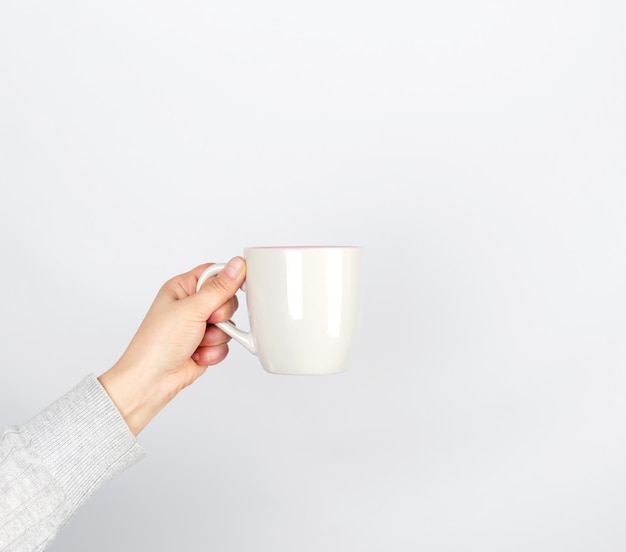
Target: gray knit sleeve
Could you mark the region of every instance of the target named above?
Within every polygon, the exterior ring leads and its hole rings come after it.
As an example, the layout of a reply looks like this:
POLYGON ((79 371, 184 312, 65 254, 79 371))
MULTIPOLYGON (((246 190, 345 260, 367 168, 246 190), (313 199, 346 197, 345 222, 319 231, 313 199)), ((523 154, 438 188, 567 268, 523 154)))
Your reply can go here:
POLYGON ((85 500, 108 480, 143 457, 143 450, 96 377, 91 374, 71 391, 51 405, 23 426, 7 428, 0 439, 0 552, 29 552, 42 551, 85 500))

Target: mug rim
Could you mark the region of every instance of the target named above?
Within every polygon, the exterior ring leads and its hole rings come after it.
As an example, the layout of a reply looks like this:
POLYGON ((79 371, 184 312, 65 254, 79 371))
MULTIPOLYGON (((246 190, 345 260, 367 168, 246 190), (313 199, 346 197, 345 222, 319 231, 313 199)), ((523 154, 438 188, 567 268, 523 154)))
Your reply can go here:
POLYGON ((245 250, 301 250, 308 249, 306 250, 315 249, 321 250, 336 249, 362 249, 362 246, 355 246, 351 245, 347 246, 339 245, 305 245, 301 246, 256 246, 246 247, 245 250))

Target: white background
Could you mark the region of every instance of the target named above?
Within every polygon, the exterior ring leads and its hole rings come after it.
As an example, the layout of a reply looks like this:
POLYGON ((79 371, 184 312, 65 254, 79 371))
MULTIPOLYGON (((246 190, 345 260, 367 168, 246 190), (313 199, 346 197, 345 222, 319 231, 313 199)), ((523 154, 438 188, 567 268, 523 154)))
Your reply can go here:
MULTIPOLYGON (((49 549, 53 551, 149 550, 291 552, 388 551, 623 551, 626 546, 626 3, 619 1, 371 1, 265 2, 4 0, 0 5, 0 293, 0 425, 23 423, 91 372, 103 373, 123 351, 162 282, 205 261, 224 261, 251 245, 354 244, 366 247, 366 299, 362 334, 349 372, 336 377, 296 378, 266 375, 254 357, 233 343, 228 359, 182 393, 140 436, 148 456, 92 497, 49 549)), ((244 308, 234 319, 246 326, 244 308)))

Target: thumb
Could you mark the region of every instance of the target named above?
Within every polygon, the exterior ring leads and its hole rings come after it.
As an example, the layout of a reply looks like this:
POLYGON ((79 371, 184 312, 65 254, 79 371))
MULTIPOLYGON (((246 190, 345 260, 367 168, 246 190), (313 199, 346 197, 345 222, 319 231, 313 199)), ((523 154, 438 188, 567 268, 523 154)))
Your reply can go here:
POLYGON ((243 283, 245 276, 245 260, 240 257, 234 257, 227 264, 222 271, 215 276, 207 280, 196 294, 192 296, 199 315, 205 320, 209 318, 212 313, 234 296, 243 283))

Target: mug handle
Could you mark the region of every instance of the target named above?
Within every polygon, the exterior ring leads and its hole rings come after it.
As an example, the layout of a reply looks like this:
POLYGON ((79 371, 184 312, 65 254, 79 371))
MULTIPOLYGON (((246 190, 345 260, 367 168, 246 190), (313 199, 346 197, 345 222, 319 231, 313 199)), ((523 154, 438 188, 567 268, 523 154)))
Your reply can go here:
MULTIPOLYGON (((257 345, 251 332, 248 332, 238 329, 232 322, 228 321, 226 322, 221 322, 214 324, 225 333, 244 346, 247 350, 253 354, 257 355, 257 345)), ((213 276, 217 275, 225 267, 225 263, 215 263, 202 272, 198 280, 196 287, 196 292, 198 292, 206 280, 213 276)), ((241 288, 245 293, 245 282, 241 288)))

